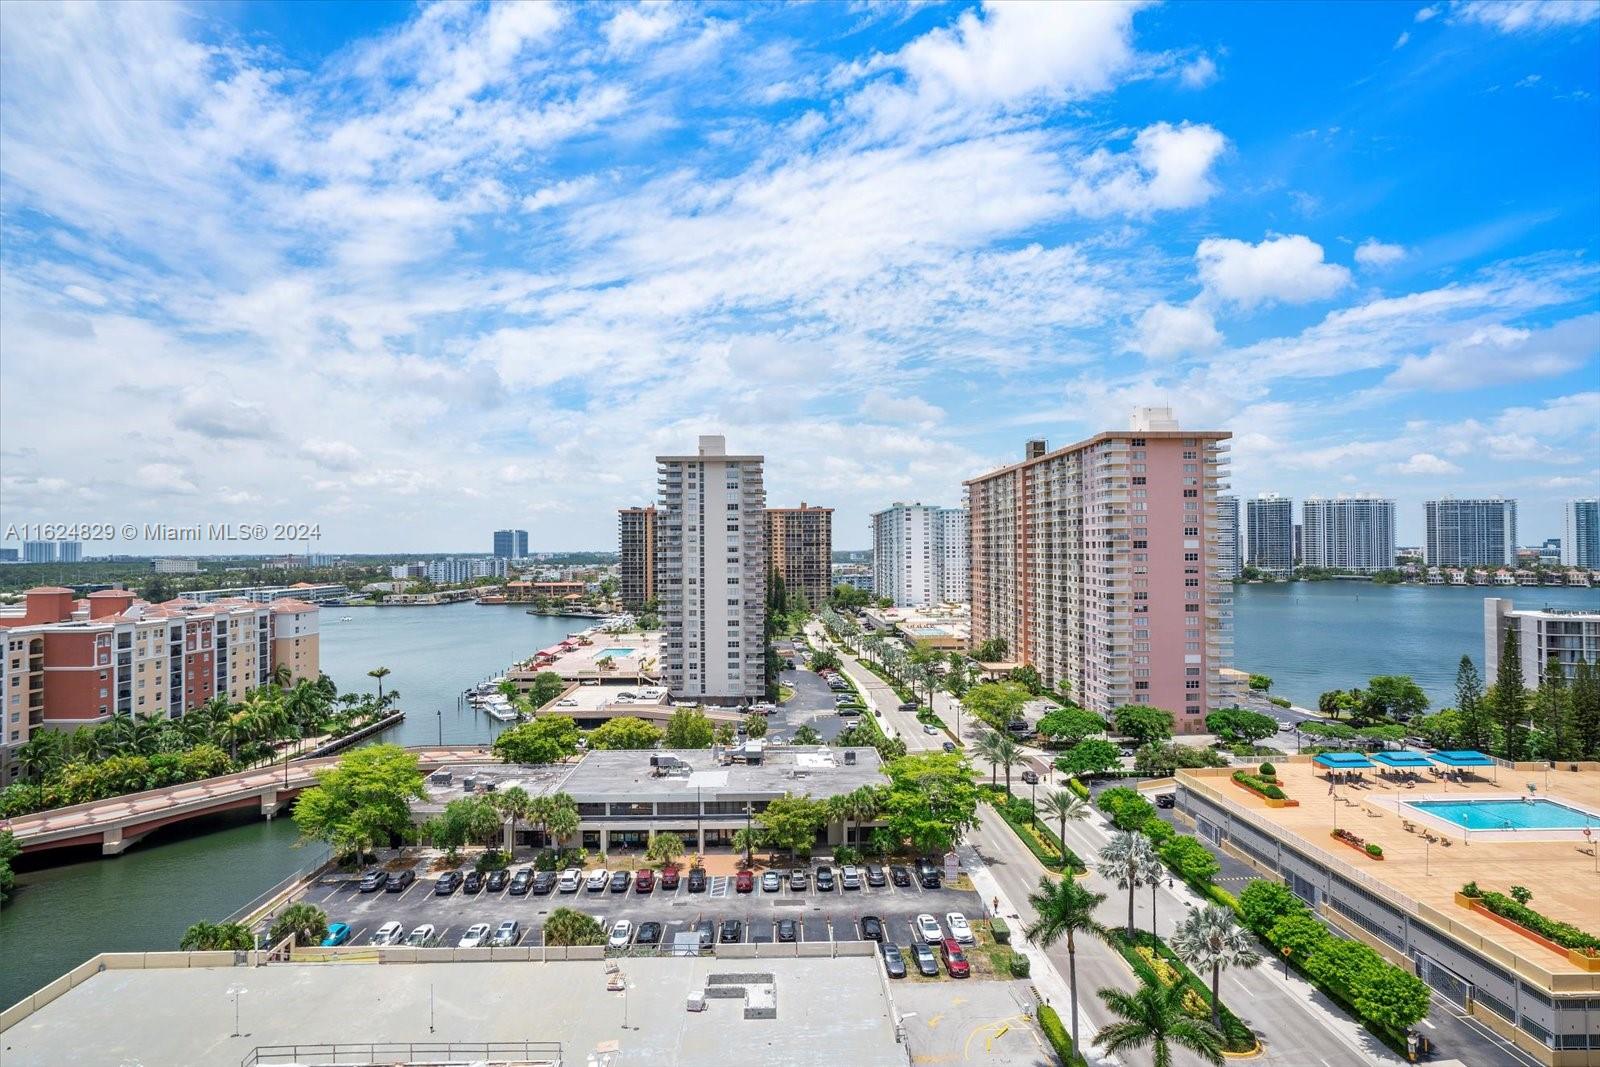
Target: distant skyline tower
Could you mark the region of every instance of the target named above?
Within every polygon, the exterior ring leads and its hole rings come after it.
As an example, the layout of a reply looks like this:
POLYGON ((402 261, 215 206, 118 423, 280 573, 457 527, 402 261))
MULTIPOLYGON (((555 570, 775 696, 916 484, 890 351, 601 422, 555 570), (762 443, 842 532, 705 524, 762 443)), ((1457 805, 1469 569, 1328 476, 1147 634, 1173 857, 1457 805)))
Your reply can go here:
POLYGON ((1388 499, 1347 497, 1331 498, 1311 497, 1302 502, 1303 528, 1300 563, 1308 567, 1368 573, 1393 567, 1395 562, 1394 501, 1388 499))
POLYGON ((1560 560, 1563 565, 1600 571, 1600 499, 1591 498, 1566 501, 1563 507, 1563 532, 1560 545, 1560 560))
POLYGON ((1429 565, 1447 567, 1515 567, 1517 560, 1517 501, 1500 498, 1470 499, 1445 498, 1425 502, 1425 545, 1426 561, 1429 565))
POLYGON ((1247 565, 1261 571, 1280 576, 1293 574, 1295 554, 1293 511, 1292 499, 1273 493, 1264 493, 1246 502, 1247 535, 1247 565))
POLYGON ((657 509, 652 506, 623 508, 618 511, 619 557, 619 596, 626 608, 637 609, 658 598, 656 562, 657 542, 657 509))
POLYGON ((767 529, 766 536, 769 564, 769 583, 773 574, 781 574, 789 597, 803 593, 809 606, 815 611, 825 603, 831 590, 832 508, 812 506, 803 502, 796 508, 768 508, 766 514, 767 529))
POLYGON ((1239 503, 1237 497, 1230 495, 1217 496, 1217 520, 1218 538, 1217 545, 1219 578, 1226 581, 1231 581, 1239 577, 1243 567, 1242 544, 1239 525, 1239 503))
POLYGON ((527 559, 529 554, 529 540, 527 531, 519 529, 494 530, 493 537, 493 555, 498 558, 507 559, 527 559))

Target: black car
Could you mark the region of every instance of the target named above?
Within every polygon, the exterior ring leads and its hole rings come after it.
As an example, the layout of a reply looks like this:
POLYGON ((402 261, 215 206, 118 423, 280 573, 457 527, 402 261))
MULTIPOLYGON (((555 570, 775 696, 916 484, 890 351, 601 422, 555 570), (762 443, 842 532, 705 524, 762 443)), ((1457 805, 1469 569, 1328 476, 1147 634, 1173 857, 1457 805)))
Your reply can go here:
POLYGON ((902 712, 909 712, 914 713, 918 711, 920 707, 919 703, 911 702, 905 702, 898 705, 898 710, 902 712))
POLYGON ((956 752, 956 745, 951 741, 947 740, 942 743, 942 750, 946 753, 950 753, 952 754, 956 752))
POLYGON ((621 893, 626 891, 629 885, 631 876, 629 871, 624 870, 620 870, 613 873, 610 880, 609 891, 613 893, 621 893))
POLYGON ((508 891, 509 895, 523 895, 527 894, 534 879, 533 869, 525 867, 517 871, 510 883, 508 891))
POLYGON ((534 875, 531 888, 534 895, 547 895, 552 892, 557 883, 557 874, 553 871, 540 871, 534 875))
POLYGON ((490 892, 498 892, 504 890, 510 881, 510 872, 503 867, 489 872, 485 885, 485 889, 490 892))
POLYGON ((807 869, 798 867, 792 869, 789 878, 789 886, 792 891, 804 891, 808 886, 808 881, 809 875, 807 869))
POLYGON ((1155 801, 1157 808, 1170 809, 1175 808, 1175 794, 1171 793, 1163 793, 1157 795, 1155 801))
POLYGON ((367 871, 363 876, 359 885, 359 892, 366 893, 381 891, 385 888, 389 880, 389 873, 381 869, 367 871))
POLYGON ((437 879, 435 887, 435 894, 441 896, 451 895, 462 883, 463 879, 460 871, 447 871, 437 879))
POLYGON ((788 918, 778 920, 777 929, 777 941, 782 942, 795 942, 798 937, 798 925, 795 919, 788 918))
POLYGON ((884 869, 881 865, 871 865, 866 868, 866 880, 869 887, 877 888, 886 886, 887 882, 887 878, 884 869))
POLYGON ((816 886, 819 892, 833 891, 835 883, 834 874, 830 867, 824 866, 818 868, 816 878, 816 886))
POLYGON ((889 978, 906 978, 907 970, 903 956, 898 945, 891 943, 883 943, 881 947, 881 953, 889 978))
POLYGON ((390 874, 384 888, 386 892, 399 893, 410 887, 416 878, 414 871, 408 869, 397 873, 390 874))
POLYGON ((462 891, 467 894, 478 894, 484 886, 484 875, 476 869, 467 873, 462 884, 462 891))
POLYGON ((738 943, 742 940, 743 924, 739 919, 729 919, 723 921, 720 926, 719 939, 721 943, 738 943))
POLYGON ((1026 784, 1037 784, 1039 780, 1038 774, 1034 771, 1030 769, 1022 771, 1021 780, 1026 784))
POLYGON ((911 876, 908 868, 902 865, 892 865, 890 868, 890 875, 894 885, 898 887, 909 887, 912 883, 911 876))
POLYGON ((715 936, 715 929, 713 921, 709 919, 704 919, 697 922, 694 927, 694 931, 698 934, 700 947, 703 951, 709 949, 714 944, 715 936))
POLYGON ((915 962, 920 974, 925 977, 938 977, 940 972, 937 959, 931 947, 921 941, 911 943, 911 948, 915 962))
POLYGON ((921 887, 931 889, 938 889, 941 885, 941 871, 930 863, 923 863, 918 866, 918 879, 921 887))
POLYGON ((704 892, 707 887, 707 875, 704 868, 696 866, 691 869, 688 876, 687 890, 692 893, 704 892))
POLYGON ((875 916, 868 915, 861 918, 860 925, 863 940, 882 942, 884 935, 882 920, 875 916))
POLYGON ((640 924, 635 937, 635 943, 643 945, 651 945, 659 943, 662 932, 661 924, 654 921, 647 921, 640 924))

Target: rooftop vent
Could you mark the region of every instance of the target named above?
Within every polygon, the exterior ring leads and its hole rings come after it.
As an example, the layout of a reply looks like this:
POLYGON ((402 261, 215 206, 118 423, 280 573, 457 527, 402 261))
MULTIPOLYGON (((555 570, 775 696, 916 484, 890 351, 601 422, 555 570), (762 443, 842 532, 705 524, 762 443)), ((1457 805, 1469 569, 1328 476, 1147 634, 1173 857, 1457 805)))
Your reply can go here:
POLYGON ((843 760, 845 765, 853 767, 856 763, 856 752, 852 750, 846 750, 843 754, 843 760))

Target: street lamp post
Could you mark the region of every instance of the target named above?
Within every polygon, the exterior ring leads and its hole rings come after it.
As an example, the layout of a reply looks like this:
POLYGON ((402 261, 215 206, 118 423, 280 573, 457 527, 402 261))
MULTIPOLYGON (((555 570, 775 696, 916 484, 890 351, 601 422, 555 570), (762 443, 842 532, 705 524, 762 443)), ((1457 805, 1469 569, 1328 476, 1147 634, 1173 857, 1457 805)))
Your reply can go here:
POLYGON ((745 864, 747 868, 751 866, 752 860, 751 848, 752 846, 751 834, 752 812, 752 804, 748 799, 745 803, 746 828, 746 853, 745 864))
POLYGON ((240 997, 248 990, 241 986, 234 985, 229 987, 224 994, 233 997, 235 1009, 235 1025, 234 1030, 231 1036, 236 1037, 241 1036, 239 1009, 240 997))
POLYGON ((1033 825, 1037 826, 1038 821, 1036 807, 1037 776, 1035 774, 1035 781, 1030 784, 1030 815, 1033 825))
POLYGON ((436 715, 438 726, 438 743, 440 748, 443 748, 442 735, 442 709, 436 709, 436 715))

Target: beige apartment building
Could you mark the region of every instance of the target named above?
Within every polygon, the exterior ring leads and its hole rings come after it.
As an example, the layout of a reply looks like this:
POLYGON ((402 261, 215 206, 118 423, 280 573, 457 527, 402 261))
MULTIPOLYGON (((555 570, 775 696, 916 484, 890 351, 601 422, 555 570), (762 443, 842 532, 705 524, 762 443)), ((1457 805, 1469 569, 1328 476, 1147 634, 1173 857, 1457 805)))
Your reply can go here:
POLYGON ((653 506, 619 508, 619 596, 624 606, 633 609, 641 608, 646 602, 657 599, 656 555, 657 535, 657 509, 653 506))
POLYGON ((803 502, 796 508, 769 508, 766 512, 767 543, 770 572, 782 575, 789 596, 803 593, 809 605, 815 608, 826 602, 831 589, 831 525, 833 509, 809 505, 803 502))
POLYGON ((1005 638, 1011 660, 1033 665, 1048 684, 1063 689, 1087 708, 1103 713, 1125 704, 1150 704, 1172 711, 1179 733, 1203 732, 1206 713, 1232 702, 1232 687, 1221 674, 1231 659, 1231 585, 1220 576, 1218 496, 1226 489, 1228 432, 1181 430, 1167 408, 1137 409, 1130 429, 1107 432, 1051 452, 1043 441, 1029 441, 1023 461, 966 481, 971 525, 972 643, 1005 638))

